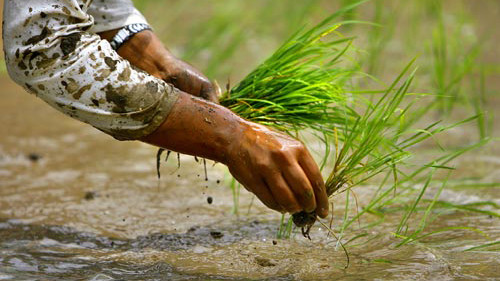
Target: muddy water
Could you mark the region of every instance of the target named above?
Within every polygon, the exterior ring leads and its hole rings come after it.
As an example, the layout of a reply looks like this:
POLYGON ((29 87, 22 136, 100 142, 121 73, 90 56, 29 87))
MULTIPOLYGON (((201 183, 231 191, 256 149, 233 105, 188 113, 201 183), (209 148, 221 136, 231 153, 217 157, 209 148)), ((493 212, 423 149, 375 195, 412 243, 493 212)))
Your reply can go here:
MULTIPOLYGON (((391 233, 398 221, 389 216, 383 224, 369 229, 355 229, 347 238, 361 234, 365 236, 347 245, 350 253, 350 267, 345 270, 346 256, 322 227, 315 227, 312 232, 312 242, 297 234, 288 240, 276 239, 276 233, 280 215, 267 210, 243 190, 240 199, 240 216, 231 215, 232 197, 224 167, 208 162, 208 181, 205 177, 203 166, 190 157, 182 156, 179 170, 175 154, 163 165, 161 182, 156 179, 154 148, 136 142, 118 142, 90 127, 65 117, 11 83, 7 78, 1 78, 0 128, 0 280, 244 280, 253 279, 284 280, 405 280, 412 279, 473 280, 499 280, 500 251, 461 251, 465 248, 500 239, 500 221, 487 215, 474 215, 450 211, 433 224, 433 228, 461 225, 480 229, 490 240, 474 232, 450 231, 412 245, 396 248, 398 241, 391 233)), ((457 163, 459 172, 474 178, 500 182, 500 150, 492 144, 478 153, 472 154, 457 163)), ((450 201, 463 202, 490 200, 500 203, 498 188, 458 188, 445 191, 444 195, 450 201)), ((456 138, 466 137, 473 132, 455 131, 456 138)), ((341 210, 334 214, 334 222, 341 222, 341 210)), ((361 203, 370 197, 358 191, 361 203)), ((364 223, 377 220, 376 216, 365 218, 364 223)), ((422 148, 423 153, 433 153, 422 148)))

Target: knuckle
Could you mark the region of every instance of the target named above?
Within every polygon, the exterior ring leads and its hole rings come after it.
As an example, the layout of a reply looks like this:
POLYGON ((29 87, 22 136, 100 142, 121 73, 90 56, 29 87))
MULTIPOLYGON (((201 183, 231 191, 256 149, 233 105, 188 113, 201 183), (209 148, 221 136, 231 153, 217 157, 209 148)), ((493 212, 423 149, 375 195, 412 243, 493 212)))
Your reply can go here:
POLYGON ((308 155, 307 149, 301 142, 300 145, 299 145, 295 147, 295 151, 296 155, 303 157, 308 155))
POLYGON ((292 146, 290 149, 290 153, 296 157, 296 158, 300 158, 303 157, 306 153, 306 149, 304 145, 302 143, 298 142, 297 145, 292 146))
POLYGON ((273 158, 281 163, 285 164, 289 164, 289 165, 293 163, 295 159, 293 150, 292 150, 289 148, 285 148, 283 149, 278 149, 272 152, 273 158))
POLYGON ((201 78, 201 81, 202 89, 207 92, 212 92, 214 88, 212 84, 209 80, 205 78, 201 78))
POLYGON ((267 161, 263 160, 257 160, 254 164, 255 168, 261 171, 268 171, 270 170, 269 163, 267 161))

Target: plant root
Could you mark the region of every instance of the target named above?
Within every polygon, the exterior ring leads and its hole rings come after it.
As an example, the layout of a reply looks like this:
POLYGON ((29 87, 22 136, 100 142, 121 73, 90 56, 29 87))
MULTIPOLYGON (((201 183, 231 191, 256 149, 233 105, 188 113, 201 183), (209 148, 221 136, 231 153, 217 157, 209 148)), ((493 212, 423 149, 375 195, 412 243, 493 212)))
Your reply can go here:
POLYGON ((156 166, 157 176, 159 180, 160 178, 160 159, 161 155, 165 149, 161 148, 159 148, 157 152, 156 159, 156 166))
POLYGON ((303 236, 308 239, 311 240, 310 235, 310 231, 315 222, 316 222, 317 218, 316 214, 314 212, 310 213, 308 213, 304 211, 301 212, 297 213, 296 213, 292 215, 292 219, 294 223, 297 227, 301 227, 301 231, 303 236))

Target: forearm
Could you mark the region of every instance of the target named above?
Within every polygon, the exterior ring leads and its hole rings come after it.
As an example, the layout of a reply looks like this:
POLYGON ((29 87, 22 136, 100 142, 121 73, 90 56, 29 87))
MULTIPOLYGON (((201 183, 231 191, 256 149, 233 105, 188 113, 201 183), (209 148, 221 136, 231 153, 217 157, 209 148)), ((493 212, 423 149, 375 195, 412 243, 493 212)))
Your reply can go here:
POLYGON ((190 96, 185 92, 202 97, 208 93, 212 93, 208 80, 179 60, 167 61, 172 58, 154 35, 148 31, 138 34, 119 50, 120 55, 96 35, 87 31, 93 24, 92 17, 85 12, 90 2, 82 0, 51 0, 58 5, 46 5, 44 1, 30 0, 19 1, 9 0, 5 4, 4 44, 9 74, 20 84, 62 112, 96 127, 119 139, 137 139, 175 151, 207 158, 226 164, 237 180, 254 193, 269 207, 276 210, 292 212, 317 210, 318 215, 327 216, 328 203, 319 169, 302 143, 260 125, 245 121, 224 107, 190 96), (164 75, 161 68, 167 69, 168 75, 159 79, 130 67, 130 61, 158 77, 164 75), (169 80, 176 88, 164 82, 169 80))
POLYGON ((191 96, 185 93, 181 93, 171 111, 169 116, 161 126, 152 134, 142 139, 145 142, 171 150, 183 153, 202 157, 226 164, 227 164, 227 154, 231 144, 238 141, 248 123, 229 110, 221 106, 191 96))

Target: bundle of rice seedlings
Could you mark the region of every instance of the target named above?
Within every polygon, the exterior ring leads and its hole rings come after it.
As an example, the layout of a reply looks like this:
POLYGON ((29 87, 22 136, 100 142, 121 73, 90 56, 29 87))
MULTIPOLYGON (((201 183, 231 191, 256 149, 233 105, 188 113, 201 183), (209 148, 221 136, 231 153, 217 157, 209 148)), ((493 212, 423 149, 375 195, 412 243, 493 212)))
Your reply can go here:
MULTIPOLYGON (((408 89, 413 79, 413 73, 406 79, 398 89, 394 89, 411 66, 411 62, 376 103, 367 102, 363 105, 367 108, 358 108, 358 111, 365 110, 350 127, 341 131, 343 141, 340 149, 337 130, 335 130, 335 146, 336 150, 334 164, 325 184, 328 197, 343 192, 389 169, 393 169, 396 176, 397 170, 396 165, 403 161, 411 155, 406 149, 413 144, 411 137, 404 141, 399 141, 402 131, 398 130, 398 124, 401 124, 409 108, 399 108, 407 93, 408 89)), ((317 219, 315 213, 302 212, 293 215, 293 222, 302 229, 303 235, 307 237, 310 229, 317 219)), ((419 142, 429 136, 424 134, 424 138, 418 138, 419 142)))
POLYGON ((348 108, 349 97, 344 88, 358 68, 352 66, 340 66, 342 59, 351 46, 352 38, 344 37, 337 30, 341 25, 354 22, 331 23, 333 19, 351 10, 364 1, 354 4, 341 9, 324 20, 309 30, 301 29, 293 35, 266 60, 240 82, 221 96, 220 104, 230 109, 245 119, 272 127, 285 132, 294 132, 307 128, 321 134, 331 128, 332 124, 345 124, 346 120, 356 120, 356 113, 348 108))
MULTIPOLYGON (((239 83, 221 97, 220 104, 227 107, 245 119, 273 127, 284 132, 292 133, 304 129, 310 129, 321 137, 327 149, 331 146, 330 140, 334 138, 336 151, 334 167, 326 182, 327 192, 329 196, 363 182, 388 169, 395 169, 395 165, 410 155, 397 144, 399 132, 391 127, 405 115, 406 110, 398 112, 399 106, 405 96, 413 76, 407 79, 398 90, 393 90, 411 66, 409 64, 376 104, 357 96, 350 96, 344 88, 358 70, 354 67, 341 66, 340 62, 350 47, 352 38, 345 37, 337 31, 341 24, 354 22, 331 23, 333 19, 350 11, 363 2, 359 1, 336 12, 309 30, 301 30, 288 39, 280 48, 239 83), (339 141, 344 144, 339 151, 339 141)), ((309 230, 316 220, 316 214, 303 212, 293 215, 293 220, 296 225, 302 228, 304 236, 308 236, 309 230)))

